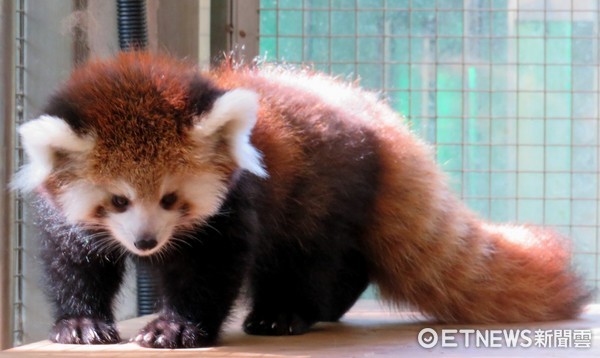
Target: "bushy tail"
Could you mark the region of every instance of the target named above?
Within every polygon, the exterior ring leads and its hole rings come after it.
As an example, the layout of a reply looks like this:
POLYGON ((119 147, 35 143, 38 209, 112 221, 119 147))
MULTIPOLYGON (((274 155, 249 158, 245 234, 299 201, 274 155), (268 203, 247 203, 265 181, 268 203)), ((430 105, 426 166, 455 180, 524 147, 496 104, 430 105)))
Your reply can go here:
POLYGON ((480 323, 540 321, 573 318, 579 313, 590 295, 581 278, 572 271, 568 241, 548 230, 528 226, 494 225, 483 222, 460 203, 447 189, 444 177, 430 159, 426 148, 409 137, 382 139, 387 150, 382 155, 383 174, 379 184, 384 195, 380 195, 375 210, 375 232, 365 242, 371 257, 371 274, 380 291, 382 298, 394 304, 410 303, 427 315, 444 322, 480 323))
POLYGON ((383 297, 394 302, 406 301, 419 308, 422 312, 443 322, 479 323, 541 321, 573 318, 579 313, 588 296, 580 278, 570 269, 570 255, 564 240, 551 232, 531 227, 507 226, 497 226, 474 222, 463 237, 441 237, 436 244, 418 249, 419 253, 412 253, 411 262, 403 263, 407 266, 404 277, 392 284, 390 276, 379 282, 383 297), (443 242, 456 239, 457 243, 443 242))

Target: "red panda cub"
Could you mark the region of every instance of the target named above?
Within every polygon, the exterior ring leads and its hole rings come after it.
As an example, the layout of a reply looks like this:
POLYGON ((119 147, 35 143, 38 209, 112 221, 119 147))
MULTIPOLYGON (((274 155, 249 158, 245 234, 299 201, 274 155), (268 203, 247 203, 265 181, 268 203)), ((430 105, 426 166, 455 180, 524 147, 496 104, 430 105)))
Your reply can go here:
POLYGON ((108 60, 91 62, 74 71, 70 79, 55 92, 41 116, 22 125, 19 130, 29 161, 15 176, 12 187, 32 193, 42 236, 41 252, 47 283, 46 292, 54 307, 55 323, 49 336, 54 342, 83 344, 114 343, 120 340, 113 318, 113 302, 122 280, 125 255, 148 261, 160 286, 161 297, 158 317, 147 324, 134 339, 141 346, 163 348, 196 347, 216 344, 221 328, 244 282, 248 282, 251 309, 242 326, 247 333, 259 335, 293 335, 306 333, 315 322, 339 320, 371 282, 377 286, 382 299, 394 306, 408 303, 436 321, 451 323, 482 323, 557 320, 576 317, 589 295, 580 278, 572 270, 566 241, 549 231, 531 226, 493 225, 480 219, 455 198, 432 157, 430 148, 410 133, 398 115, 372 94, 319 74, 270 68, 223 68, 202 74, 193 65, 163 56, 129 52, 108 60))

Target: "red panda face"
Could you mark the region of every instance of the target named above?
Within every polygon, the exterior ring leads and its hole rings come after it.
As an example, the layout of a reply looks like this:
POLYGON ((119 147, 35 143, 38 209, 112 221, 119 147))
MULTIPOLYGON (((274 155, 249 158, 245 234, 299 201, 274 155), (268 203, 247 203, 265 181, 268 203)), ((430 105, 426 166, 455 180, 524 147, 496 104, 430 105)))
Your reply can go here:
POLYGON ((236 89, 226 92, 219 89, 190 66, 175 61, 139 53, 127 53, 109 61, 92 63, 74 72, 71 78, 52 98, 44 115, 21 126, 20 131, 23 145, 30 160, 13 179, 13 188, 41 193, 60 210, 69 223, 105 229, 128 250, 139 255, 152 255, 183 239, 186 230, 217 213, 226 195, 230 179, 236 170, 244 169, 266 177, 259 152, 250 144, 249 137, 256 120, 258 101, 256 93, 243 89, 236 89))

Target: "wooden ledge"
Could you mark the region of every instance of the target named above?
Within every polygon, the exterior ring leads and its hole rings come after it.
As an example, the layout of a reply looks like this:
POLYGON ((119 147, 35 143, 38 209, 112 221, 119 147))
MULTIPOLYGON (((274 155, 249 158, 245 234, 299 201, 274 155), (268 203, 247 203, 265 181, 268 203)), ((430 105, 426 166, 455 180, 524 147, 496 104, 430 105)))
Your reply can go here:
MULTIPOLYGON (((65 345, 52 343, 46 340, 0 352, 0 357, 145 357, 169 356, 178 357, 361 357, 369 356, 384 357, 414 356, 428 354, 458 356, 540 356, 600 356, 600 305, 590 305, 579 319, 575 320, 515 325, 438 325, 427 321, 421 315, 411 312, 393 312, 372 300, 361 300, 344 317, 340 323, 320 323, 309 333, 301 336, 273 337, 246 336, 240 329, 243 314, 234 314, 234 318, 226 327, 219 346, 210 348, 175 350, 158 350, 142 348, 132 343, 125 342, 113 345, 65 345), (530 338, 535 341, 535 331, 557 334, 591 333, 590 348, 575 348, 572 340, 568 348, 543 348, 533 344, 529 347, 506 347, 506 343, 501 343, 502 347, 465 347, 464 336, 459 334, 445 343, 456 343, 459 347, 441 347, 443 329, 472 329, 485 333, 485 330, 531 330, 530 338), (428 349, 421 347, 417 340, 420 330, 431 326, 438 334, 438 345, 428 349)), ((151 318, 147 316, 120 322, 118 326, 122 337, 126 339, 132 336, 151 318)), ((527 344, 526 340, 519 340, 519 344, 527 344)))

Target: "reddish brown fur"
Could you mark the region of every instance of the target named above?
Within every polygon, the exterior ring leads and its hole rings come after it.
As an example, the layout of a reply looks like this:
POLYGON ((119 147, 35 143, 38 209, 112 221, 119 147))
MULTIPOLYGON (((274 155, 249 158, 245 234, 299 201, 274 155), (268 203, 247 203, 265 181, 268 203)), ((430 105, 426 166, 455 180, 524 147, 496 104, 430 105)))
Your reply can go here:
MULTIPOLYGON (((399 124, 400 120, 389 108, 356 88, 352 99, 366 108, 367 119, 341 106, 330 106, 313 94, 289 83, 283 84, 277 71, 259 72, 224 68, 213 74, 216 83, 226 88, 244 87, 256 90, 261 95, 261 111, 252 139, 256 146, 267 155, 265 159, 270 172, 275 200, 286 196, 291 185, 286 179, 309 167, 297 144, 306 140, 301 132, 293 132, 285 127, 286 113, 307 119, 307 124, 316 127, 324 124, 311 122, 311 118, 321 118, 329 116, 342 117, 354 126, 360 126, 373 130, 379 143, 382 170, 374 212, 374 224, 364 239, 365 250, 368 254, 372 279, 378 285, 383 298, 396 306, 407 302, 417 307, 423 312, 443 322, 513 322, 562 319, 576 317, 590 294, 570 266, 570 254, 564 239, 549 231, 527 226, 529 242, 513 242, 506 236, 517 235, 520 227, 504 226, 506 233, 494 232, 453 196, 446 184, 446 179, 432 159, 430 149, 399 124)), ((315 202, 310 210, 316 212, 327 203, 325 185, 315 178, 314 189, 322 203, 315 202)), ((346 85, 329 81, 332 90, 348 89, 346 85)), ((307 76, 298 72, 298 79, 307 76)))
MULTIPOLYGON (((65 161, 65 167, 58 161, 57 168, 46 182, 46 189, 56 195, 61 189, 63 184, 71 182, 74 177, 84 178, 97 185, 107 185, 106 180, 120 179, 134 185, 134 189, 139 196, 148 200, 157 201, 162 180, 167 175, 174 176, 200 172, 216 171, 229 177, 235 169, 231 158, 217 154, 210 158, 197 158, 194 149, 203 144, 195 142, 187 135, 197 114, 190 100, 190 81, 196 73, 195 67, 187 63, 145 53, 119 54, 115 61, 105 62, 91 62, 74 71, 70 79, 61 90, 59 96, 77 104, 78 116, 85 119, 85 124, 80 128, 71 124, 79 133, 92 136, 96 142, 84 168, 73 167, 73 161, 65 161), (147 80, 147 74, 151 74, 151 81, 147 80)), ((205 152, 213 152, 207 148, 205 152)))
MULTIPOLYGON (((277 102, 277 89, 272 88, 268 82, 264 83, 261 79, 228 71, 224 68, 222 72, 216 73, 214 79, 219 86, 226 89, 231 89, 241 87, 256 90, 260 95, 261 104, 258 115, 258 121, 253 131, 251 141, 263 153, 267 153, 263 159, 266 167, 269 171, 271 182, 275 184, 270 187, 271 193, 270 198, 273 202, 274 207, 280 205, 288 196, 294 185, 291 181, 299 170, 307 170, 309 158, 304 155, 299 144, 306 140, 303 134, 285 124, 285 112, 296 110, 289 107, 289 103, 277 102)), ((319 187, 318 178, 315 178, 315 187, 319 187)), ((321 192, 325 191, 317 188, 315 191, 321 192)))

